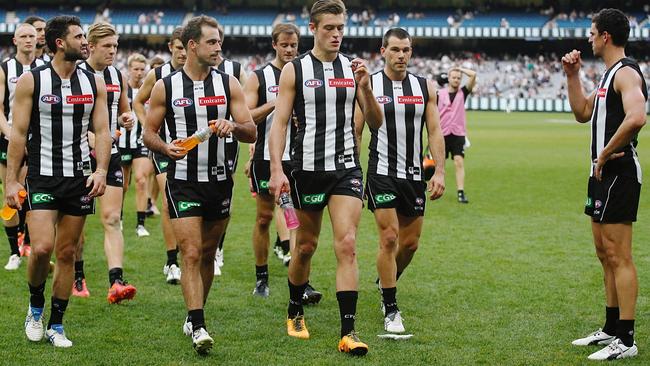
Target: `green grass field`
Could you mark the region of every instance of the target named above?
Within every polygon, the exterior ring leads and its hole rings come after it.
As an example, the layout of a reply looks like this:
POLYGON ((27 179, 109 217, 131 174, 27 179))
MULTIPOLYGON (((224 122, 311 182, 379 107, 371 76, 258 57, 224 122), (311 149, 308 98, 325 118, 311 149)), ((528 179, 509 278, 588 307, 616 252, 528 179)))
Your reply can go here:
MULTIPOLYGON (((288 294, 285 268, 275 257, 270 260, 271 297, 265 300, 251 296, 255 280, 251 239, 255 208, 241 169, 236 176, 233 212, 226 243, 223 275, 216 279, 205 310, 208 328, 216 342, 209 357, 198 357, 180 329, 186 312, 179 286, 166 285, 162 273, 165 254, 157 217, 146 222, 153 236, 139 240, 134 233, 135 216, 132 191, 125 209, 125 277, 139 289, 134 302, 109 307, 105 299, 108 283, 102 243, 104 237, 97 217, 91 217, 87 223, 86 272, 91 298, 72 298, 65 319, 66 331, 75 346, 67 350, 55 349, 47 343, 32 344, 25 338, 23 325, 28 299, 25 262, 17 272, 0 271, 0 364, 15 365, 116 365, 238 364, 279 365, 354 363, 372 365, 549 365, 590 364, 585 357, 598 348, 575 348, 569 342, 603 325, 604 305, 600 266, 595 257, 588 220, 582 213, 588 172, 589 126, 574 123, 569 114, 509 113, 469 113, 471 147, 467 152, 467 191, 470 205, 456 203, 454 172, 449 161, 447 165, 447 192, 441 200, 428 203, 420 249, 398 284, 398 298, 407 329, 416 335, 409 341, 387 341, 376 337, 383 329, 378 293, 374 284, 377 237, 373 216, 365 209, 358 232, 360 278, 357 329, 371 349, 365 358, 354 361, 336 351, 339 329, 339 317, 335 294, 335 264, 329 224, 324 222, 319 249, 314 258, 311 283, 325 294, 322 303, 305 311, 312 338, 306 342, 286 337, 285 319, 288 294)), ((641 356, 621 364, 650 364, 650 307, 646 284, 650 282, 650 225, 650 195, 643 192, 634 237, 635 253, 640 285, 637 313, 637 340, 641 356)), ((647 128, 641 135, 639 148, 645 171, 650 171, 650 133, 647 128)), ((49 311, 51 279, 47 280, 46 315, 49 311)), ((3 238, 2 261, 6 261, 8 249, 3 238)))

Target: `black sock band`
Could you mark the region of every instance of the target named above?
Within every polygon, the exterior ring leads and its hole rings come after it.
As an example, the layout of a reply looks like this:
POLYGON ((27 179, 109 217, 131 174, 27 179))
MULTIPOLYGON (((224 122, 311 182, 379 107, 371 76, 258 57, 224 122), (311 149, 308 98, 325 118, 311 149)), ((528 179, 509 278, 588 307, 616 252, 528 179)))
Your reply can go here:
POLYGON ((619 307, 606 307, 606 320, 602 330, 605 333, 609 335, 615 335, 617 328, 617 323, 620 315, 619 307))
POLYGON ((268 281, 268 265, 257 266, 256 264, 255 268, 256 272, 256 277, 258 281, 260 280, 264 280, 268 281))
POLYGON ((188 311, 188 319, 192 324, 193 331, 203 328, 205 329, 204 310, 202 309, 194 309, 196 310, 192 310, 188 311))
POLYGON ((290 297, 288 309, 288 315, 291 319, 298 315, 303 315, 304 313, 302 302, 304 292, 308 282, 300 285, 295 285, 288 281, 289 289, 290 293, 290 297))
POLYGON ((43 308, 45 301, 44 297, 45 281, 41 285, 37 286, 33 286, 28 283, 30 294, 30 306, 37 308, 43 308))
POLYGON ((622 320, 621 318, 618 322, 616 333, 616 337, 620 339, 625 346, 629 347, 633 346, 634 342, 634 326, 635 320, 622 320))
POLYGON ((356 315, 356 308, 358 296, 358 291, 338 291, 336 294, 337 300, 339 305, 341 322, 341 337, 345 336, 354 330, 354 326, 356 315))
POLYGON ((75 261, 74 264, 75 275, 75 279, 81 278, 81 279, 85 278, 84 269, 84 261, 82 260, 80 261, 75 261))
POLYGON ((167 265, 170 266, 173 264, 178 266, 177 258, 178 250, 178 249, 167 250, 167 265))
MULTIPOLYGON (((24 227, 24 231, 23 244, 26 245, 30 245, 31 242, 29 232, 29 228, 27 224, 25 224, 24 227)), ((24 207, 26 207, 25 205, 24 207)))
POLYGON ((290 241, 288 240, 283 240, 285 241, 280 241, 280 245, 284 253, 289 253, 290 251, 290 241))
POLYGON ((5 231, 7 236, 11 251, 12 256, 13 255, 19 255, 20 257, 20 252, 18 246, 18 226, 14 226, 12 227, 5 227, 5 231))
POLYGON ((279 239, 279 234, 276 233, 276 237, 275 246, 279 246, 281 242, 280 237, 279 239))
POLYGON ((144 211, 138 211, 137 214, 137 225, 143 225, 144 227, 146 216, 146 212, 144 211))
POLYGON ((48 323, 47 328, 50 329, 53 324, 62 324, 63 317, 67 307, 69 301, 56 298, 52 296, 51 301, 51 314, 48 323))
POLYGON ((382 288, 382 294, 383 302, 385 309, 385 314, 389 314, 399 310, 397 305, 396 296, 396 286, 391 288, 382 288))
POLYGON ((223 248, 225 237, 226 234, 225 233, 221 236, 218 246, 218 248, 222 250, 223 248))
POLYGON ((123 277, 123 269, 118 267, 116 267, 109 270, 109 281, 111 286, 118 280, 122 281, 123 280, 122 275, 123 277))

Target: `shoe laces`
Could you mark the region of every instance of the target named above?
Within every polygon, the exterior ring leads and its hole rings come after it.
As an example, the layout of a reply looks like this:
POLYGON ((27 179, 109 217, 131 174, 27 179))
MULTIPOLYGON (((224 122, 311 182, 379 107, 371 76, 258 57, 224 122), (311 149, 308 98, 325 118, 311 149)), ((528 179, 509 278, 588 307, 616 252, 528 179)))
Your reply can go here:
POLYGON ((620 345, 622 342, 617 338, 608 345, 608 352, 611 354, 621 353, 624 351, 623 350, 620 345))
POLYGON ((347 337, 349 337, 355 342, 361 342, 357 332, 354 330, 347 334, 347 337))
POLYGON ((295 331, 297 332, 301 332, 303 329, 304 320, 304 316, 300 315, 299 315, 292 319, 295 331))
POLYGON ((83 289, 83 279, 81 278, 77 278, 76 280, 75 278, 74 286, 77 291, 81 292, 83 289))

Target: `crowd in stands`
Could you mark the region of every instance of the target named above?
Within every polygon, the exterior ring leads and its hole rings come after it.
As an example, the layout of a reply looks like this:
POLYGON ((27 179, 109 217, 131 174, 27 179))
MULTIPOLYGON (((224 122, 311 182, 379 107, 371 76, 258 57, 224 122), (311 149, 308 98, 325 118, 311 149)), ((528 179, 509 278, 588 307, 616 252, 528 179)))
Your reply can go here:
MULTIPOLYGON (((514 98, 566 98, 566 83, 558 55, 540 55, 533 57, 525 55, 515 56, 505 56, 498 59, 477 53, 466 52, 452 55, 444 55, 432 58, 416 56, 412 58, 410 71, 434 80, 441 74, 456 66, 460 66, 478 71, 477 84, 473 91, 473 96, 484 96, 514 98)), ((604 70, 602 63, 591 60, 585 60, 581 72, 582 82, 588 92, 594 90, 604 70)), ((242 63, 248 73, 263 66, 272 58, 272 54, 251 56, 243 55, 232 55, 226 54, 226 56, 242 63)), ((165 60, 169 59, 169 54, 143 48, 128 50, 120 49, 114 65, 126 73, 126 60, 131 52, 139 52, 149 59, 157 55, 161 56, 165 60)), ((373 72, 381 69, 383 62, 379 54, 363 53, 359 55, 368 61, 368 68, 373 72)), ((646 80, 650 80, 650 61, 640 61, 639 63, 646 80)), ((0 48, 0 60, 3 60, 13 52, 13 48, 0 48)))

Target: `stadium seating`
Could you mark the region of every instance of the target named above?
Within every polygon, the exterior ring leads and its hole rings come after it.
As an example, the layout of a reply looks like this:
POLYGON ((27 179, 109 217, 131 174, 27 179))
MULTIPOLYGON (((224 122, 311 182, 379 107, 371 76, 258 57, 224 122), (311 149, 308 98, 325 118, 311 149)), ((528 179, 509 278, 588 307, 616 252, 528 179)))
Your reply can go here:
POLYGON ((496 12, 494 13, 489 13, 483 14, 479 13, 475 15, 473 19, 466 19, 461 24, 462 27, 500 27, 502 18, 508 21, 510 27, 542 27, 549 19, 549 17, 535 13, 509 12, 496 12))
POLYGON ((276 11, 266 10, 229 10, 228 14, 225 15, 218 12, 206 12, 205 14, 216 18, 222 25, 272 25, 278 14, 276 11))
POLYGON ((86 9, 82 9, 77 12, 75 12, 73 8, 69 7, 51 8, 53 7, 39 7, 37 8, 20 8, 16 10, 16 15, 20 21, 32 15, 37 15, 46 19, 62 14, 66 14, 78 16, 83 24, 93 24, 96 14, 95 10, 86 9))
POLYGON ((556 19, 556 23, 559 28, 590 28, 591 26, 591 19, 586 17, 581 17, 583 18, 577 18, 573 20, 569 19, 556 19))
MULTIPOLYGON (((116 9, 111 11, 110 14, 111 22, 115 24, 139 24, 139 18, 141 14, 149 14, 158 10, 150 8, 133 8, 131 9, 116 9)), ((185 16, 185 12, 181 10, 169 9, 163 9, 164 15, 161 19, 161 25, 177 25, 181 24, 185 16)), ((156 24, 153 22, 149 22, 146 24, 156 24)))

